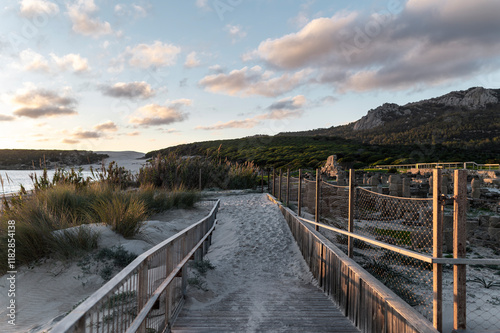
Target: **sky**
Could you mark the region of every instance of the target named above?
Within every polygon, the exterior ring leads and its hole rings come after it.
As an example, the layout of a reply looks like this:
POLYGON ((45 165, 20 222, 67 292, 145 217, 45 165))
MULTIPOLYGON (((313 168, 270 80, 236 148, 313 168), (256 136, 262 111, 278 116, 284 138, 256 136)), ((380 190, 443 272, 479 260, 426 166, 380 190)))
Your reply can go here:
POLYGON ((185 143, 323 128, 351 123, 385 102, 404 104, 476 86, 500 88, 500 0, 386 0, 382 1, 270 0, 145 0, 127 1, 91 0, 2 0, 0 18, 0 149, 76 149, 98 151, 131 150, 145 152, 185 143))

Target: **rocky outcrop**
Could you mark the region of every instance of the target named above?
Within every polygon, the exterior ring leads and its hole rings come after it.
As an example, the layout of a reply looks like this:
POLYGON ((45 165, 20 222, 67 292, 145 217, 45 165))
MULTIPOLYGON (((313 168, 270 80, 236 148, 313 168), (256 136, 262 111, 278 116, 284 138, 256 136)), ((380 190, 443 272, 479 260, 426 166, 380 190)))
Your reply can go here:
MULTIPOLYGON (((443 104, 447 106, 461 107, 465 107, 471 109, 485 108, 485 105, 498 103, 498 97, 497 91, 490 89, 486 89, 482 87, 475 87, 469 89, 465 91, 455 91, 439 97, 426 100, 428 102, 439 104, 443 104)), ((426 101, 422 101, 421 103, 426 101)))
POLYGON ((384 124, 387 115, 403 115, 400 110, 400 106, 398 104, 390 103, 386 103, 381 106, 375 109, 369 110, 366 116, 363 117, 359 120, 355 122, 353 130, 364 130, 373 128, 384 124))
POLYGON ((500 94, 500 90, 490 89, 486 89, 482 87, 475 87, 462 91, 454 91, 442 96, 417 102, 409 103, 403 106, 392 103, 386 103, 379 107, 368 111, 367 115, 363 117, 354 123, 353 130, 367 130, 381 126, 390 121, 403 117, 410 117, 415 112, 419 112, 413 115, 415 116, 431 118, 437 114, 426 114, 425 111, 429 104, 442 105, 449 107, 460 107, 468 109, 481 109, 490 104, 495 104, 499 103, 500 94))

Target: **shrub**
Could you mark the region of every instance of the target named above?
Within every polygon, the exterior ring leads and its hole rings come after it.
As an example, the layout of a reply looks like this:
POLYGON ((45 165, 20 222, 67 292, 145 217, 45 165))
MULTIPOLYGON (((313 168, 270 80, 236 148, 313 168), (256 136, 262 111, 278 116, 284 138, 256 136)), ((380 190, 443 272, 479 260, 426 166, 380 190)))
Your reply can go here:
POLYGON ((143 201, 126 193, 117 192, 111 199, 101 199, 92 204, 91 208, 93 213, 98 217, 101 222, 111 226, 113 231, 115 231, 126 238, 129 238, 133 236, 139 231, 146 216, 146 206, 143 201))

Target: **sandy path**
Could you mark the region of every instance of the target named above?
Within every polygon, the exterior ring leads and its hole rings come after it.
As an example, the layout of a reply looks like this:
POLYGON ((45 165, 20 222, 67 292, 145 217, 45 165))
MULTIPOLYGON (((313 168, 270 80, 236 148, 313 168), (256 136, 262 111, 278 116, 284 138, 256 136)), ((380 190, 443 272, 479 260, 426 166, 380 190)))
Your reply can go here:
POLYGON ((238 196, 229 196, 221 198, 221 208, 218 214, 218 224, 214 233, 213 242, 206 257, 216 267, 206 274, 205 291, 189 286, 187 302, 173 328, 172 332, 345 332, 359 332, 338 310, 325 294, 316 287, 315 282, 278 208, 263 194, 247 194, 238 196))

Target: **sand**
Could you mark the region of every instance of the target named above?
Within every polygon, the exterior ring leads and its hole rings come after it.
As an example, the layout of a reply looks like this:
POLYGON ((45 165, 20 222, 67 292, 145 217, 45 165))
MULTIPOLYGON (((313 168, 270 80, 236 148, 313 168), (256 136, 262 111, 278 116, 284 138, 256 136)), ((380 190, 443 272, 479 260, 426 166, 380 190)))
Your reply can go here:
MULTIPOLYGON (((41 332, 48 331, 54 324, 65 316, 73 307, 93 293, 105 283, 99 273, 100 264, 80 258, 70 261, 61 261, 49 259, 37 263, 31 266, 18 267, 16 279, 16 326, 9 325, 7 321, 8 288, 7 274, 0 278, 0 332, 41 332)), ((157 244, 191 225, 207 215, 213 206, 213 202, 198 202, 194 209, 181 209, 171 210, 154 216, 146 221, 140 233, 133 239, 126 239, 110 230, 106 225, 97 224, 90 226, 100 233, 99 248, 110 247, 121 245, 125 250, 136 254, 140 254, 157 244)))

